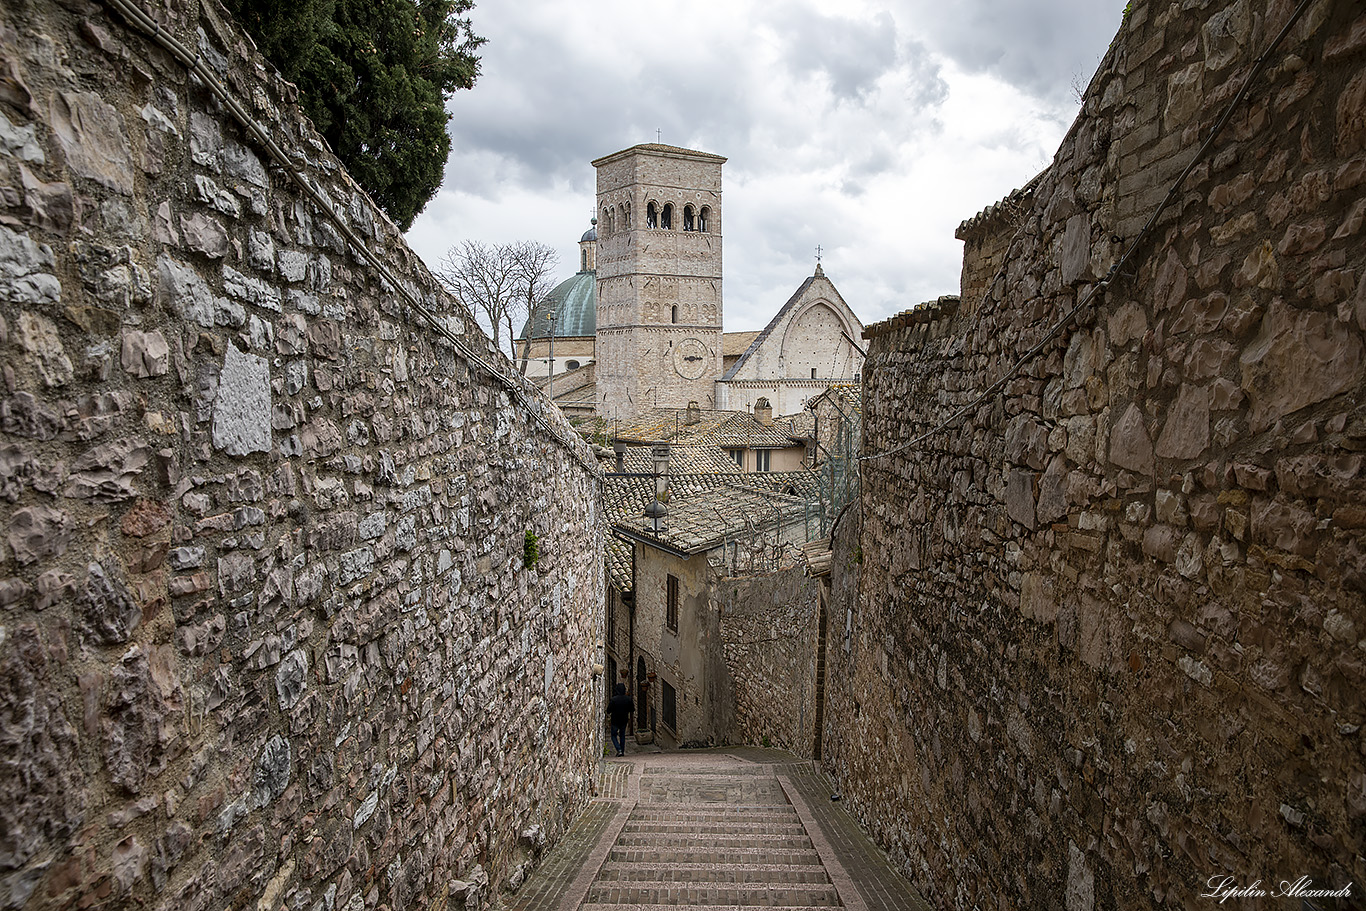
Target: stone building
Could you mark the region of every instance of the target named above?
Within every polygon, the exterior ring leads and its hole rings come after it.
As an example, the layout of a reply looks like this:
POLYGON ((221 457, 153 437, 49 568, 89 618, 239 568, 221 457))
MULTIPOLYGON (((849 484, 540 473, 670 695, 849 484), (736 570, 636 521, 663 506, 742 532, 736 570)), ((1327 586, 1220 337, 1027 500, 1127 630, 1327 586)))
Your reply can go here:
POLYGON ((698 408, 674 409, 651 409, 640 414, 635 420, 615 422, 606 425, 611 438, 626 445, 647 446, 657 444, 709 445, 716 448, 742 472, 787 472, 806 468, 808 422, 803 416, 775 419, 767 402, 761 399, 755 412, 708 411, 698 408))
POLYGON ((835 383, 858 381, 864 354, 856 341, 863 326, 819 265, 761 331, 723 333, 721 203, 721 156, 658 144, 644 144, 596 160, 598 217, 580 240, 580 271, 553 290, 524 324, 515 343, 524 373, 538 378, 549 374, 553 340, 554 375, 595 367, 552 389, 556 403, 581 418, 591 394, 595 414, 603 420, 629 420, 652 407, 683 408, 693 401, 706 410, 752 410, 764 399, 780 416, 799 413, 807 400, 835 383))
POLYGON ((630 416, 648 407, 682 407, 693 401, 707 408, 716 408, 715 382, 722 364, 722 258, 721 156, 656 144, 643 144, 593 161, 597 174, 598 245, 597 254, 597 409, 600 416, 630 416))
POLYGON ((604 481, 604 519, 613 526, 607 552, 605 659, 608 680, 628 683, 638 706, 637 727, 665 746, 725 743, 734 735, 735 702, 722 634, 722 604, 727 601, 725 578, 771 572, 796 561, 800 547, 818 533, 818 515, 812 507, 816 481, 810 471, 775 472, 763 475, 744 474, 717 444, 694 440, 665 448, 666 508, 657 529, 645 510, 656 501, 656 481, 649 448, 625 448, 618 472, 609 472, 604 481))
POLYGON ((780 415, 799 414, 807 402, 836 383, 856 382, 861 374, 864 352, 857 341, 864 327, 818 264, 814 274, 809 276, 717 383, 718 408, 733 410, 754 410, 762 401, 780 415))

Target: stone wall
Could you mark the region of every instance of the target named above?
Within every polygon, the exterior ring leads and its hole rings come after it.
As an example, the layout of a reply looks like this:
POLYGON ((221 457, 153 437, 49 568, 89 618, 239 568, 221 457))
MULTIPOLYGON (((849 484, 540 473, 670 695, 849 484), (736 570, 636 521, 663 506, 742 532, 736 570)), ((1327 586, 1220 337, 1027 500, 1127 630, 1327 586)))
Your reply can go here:
POLYGON ((586 801, 600 744, 598 684, 591 675, 603 590, 595 470, 585 449, 466 318, 426 319, 397 289, 439 314, 454 308, 396 230, 353 184, 292 103, 293 89, 276 78, 215 5, 171 0, 149 10, 300 165, 337 220, 305 196, 198 76, 98 3, 21 1, 0 8, 0 493, 5 498, 0 559, 0 907, 296 908, 323 909, 477 907, 489 889, 515 883, 586 801), (526 531, 538 535, 539 563, 525 567, 526 531), (371 249, 397 277, 386 281, 359 250, 371 249))
POLYGON ((720 609, 720 637, 734 702, 734 722, 726 742, 770 746, 786 749, 800 756, 811 757, 815 729, 817 600, 819 583, 806 575, 804 565, 771 573, 718 579, 716 599, 720 609))
POLYGON ((946 908, 1203 908, 1211 876, 1241 886, 1310 877, 1321 887, 1366 884, 1366 740, 1366 641, 1366 244, 1362 243, 1366 148, 1366 14, 1359 3, 1311 2, 1212 148, 1116 278, 1068 323, 1063 319, 1128 248, 1295 6, 1281 0, 1174 4, 1136 2, 1091 84, 1079 116, 1038 188, 981 307, 906 314, 873 328, 864 388, 865 454, 862 478, 861 529, 852 541, 837 541, 825 735, 827 763, 851 805, 935 905, 946 908), (1000 389, 973 404, 1017 359, 1042 345, 1000 389), (908 445, 965 405, 965 418, 908 445))

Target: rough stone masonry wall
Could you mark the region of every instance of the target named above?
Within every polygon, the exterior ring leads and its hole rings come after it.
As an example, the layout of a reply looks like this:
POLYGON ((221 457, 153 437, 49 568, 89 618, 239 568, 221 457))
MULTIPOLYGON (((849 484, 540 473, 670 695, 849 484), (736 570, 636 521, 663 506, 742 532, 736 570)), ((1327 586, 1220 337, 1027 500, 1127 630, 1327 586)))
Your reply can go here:
MULTIPOLYGON (((475 907, 562 832, 591 789, 599 700, 590 674, 603 594, 594 469, 559 417, 523 400, 419 319, 183 66, 97 3, 16 1, 0 7, 0 497, 0 908, 323 909, 475 907), (539 566, 523 566, 526 530, 539 535, 539 566)), ((437 312, 453 308, 395 229, 341 171, 273 75, 216 6, 173 0, 151 9, 168 31, 201 56, 415 295, 437 312)), ((478 358, 496 358, 472 322, 454 316, 444 322, 478 358)))
POLYGON ((727 742, 778 747, 808 758, 812 752, 815 724, 815 679, 818 582, 805 575, 805 565, 755 576, 727 577, 719 580, 716 598, 721 614, 721 642, 734 700, 734 720, 727 742))
MULTIPOLYGON (((1209 877, 1228 875, 1241 887, 1309 876, 1320 886, 1366 888, 1366 653, 1366 242, 1366 12, 1359 3, 1311 3, 1222 136, 1120 278, 1017 375, 962 421, 907 450, 864 462, 859 543, 837 547, 832 618, 826 741, 828 765, 851 804, 935 904, 947 908, 1203 908, 1209 877)), ((887 451, 917 436, 984 391, 1106 273, 1187 163, 1259 53, 1293 13, 1288 1, 1135 3, 1017 233, 989 298, 971 315, 900 316, 874 328, 865 379, 865 454, 887 451)))

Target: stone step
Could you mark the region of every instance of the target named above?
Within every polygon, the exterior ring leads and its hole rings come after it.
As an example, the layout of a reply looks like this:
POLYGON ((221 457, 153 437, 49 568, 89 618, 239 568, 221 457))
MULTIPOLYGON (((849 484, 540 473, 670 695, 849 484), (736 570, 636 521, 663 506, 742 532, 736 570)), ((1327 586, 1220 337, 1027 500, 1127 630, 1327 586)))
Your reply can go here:
POLYGON ((627 882, 655 881, 670 882, 748 883, 795 883, 828 884, 829 879, 823 866, 816 863, 803 864, 751 863, 678 863, 666 866, 638 863, 625 863, 610 861, 602 866, 598 881, 627 882))
POLYGON ((591 886, 585 899, 585 905, 604 904, 683 906, 711 905, 726 907, 842 907, 836 891, 830 884, 721 884, 658 882, 615 883, 598 881, 591 886))
POLYGON ((710 834, 703 839, 684 832, 664 833, 643 833, 622 831, 617 843, 621 847, 686 848, 702 845, 719 854, 732 850, 765 851, 775 849, 806 849, 811 847, 811 842, 804 832, 791 835, 762 833, 726 834, 710 834))
POLYGON ((766 805, 759 807, 749 807, 699 806, 695 804, 671 805, 647 804, 638 804, 632 813, 632 818, 683 819, 695 818, 718 819, 739 819, 748 821, 789 820, 798 818, 796 812, 790 805, 766 805))
MULTIPOLYGON (((576 911, 622 911, 622 904, 594 902, 583 902, 576 911)), ((630 906, 630 911, 672 911, 681 905, 675 903, 668 904, 638 904, 630 906)), ((689 903, 685 906, 694 908, 694 911, 736 911, 737 905, 710 905, 689 903)), ((781 906, 786 911, 827 911, 832 907, 843 907, 837 904, 833 905, 781 906)))
POLYGON ((720 852, 704 844, 693 843, 689 846, 664 848, 645 845, 623 846, 618 842, 609 852, 607 861, 629 864, 659 865, 666 864, 715 864, 721 861, 731 864, 780 865, 820 865, 820 859, 814 848, 798 849, 775 849, 771 848, 748 850, 741 848, 733 848, 720 852))
POLYGON ((623 829, 623 833, 642 834, 685 834, 697 837, 713 835, 769 835, 790 837, 804 835, 805 831, 799 820, 795 819, 790 822, 773 822, 749 824, 740 822, 719 822, 699 820, 691 821, 680 821, 628 820, 623 829))

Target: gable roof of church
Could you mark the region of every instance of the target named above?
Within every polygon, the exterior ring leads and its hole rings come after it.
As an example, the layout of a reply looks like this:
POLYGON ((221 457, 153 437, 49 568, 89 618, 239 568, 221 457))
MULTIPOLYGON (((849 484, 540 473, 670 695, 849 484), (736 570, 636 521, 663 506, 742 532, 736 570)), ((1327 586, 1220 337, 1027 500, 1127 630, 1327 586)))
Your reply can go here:
POLYGON ((730 366, 722 377, 722 381, 733 379, 746 363, 764 344, 769 337, 783 322, 788 313, 798 305, 814 281, 819 278, 827 281, 834 292, 834 298, 854 317, 856 330, 862 328, 861 322, 844 301, 833 283, 818 264, 815 273, 807 278, 797 289, 773 317, 767 325, 755 338, 743 355, 730 366))
POLYGON ((728 369, 721 379, 726 380, 732 379, 736 373, 760 347, 781 322, 790 309, 794 307, 818 275, 812 275, 803 282, 785 304, 774 316, 767 325, 755 338, 743 355, 728 369))

